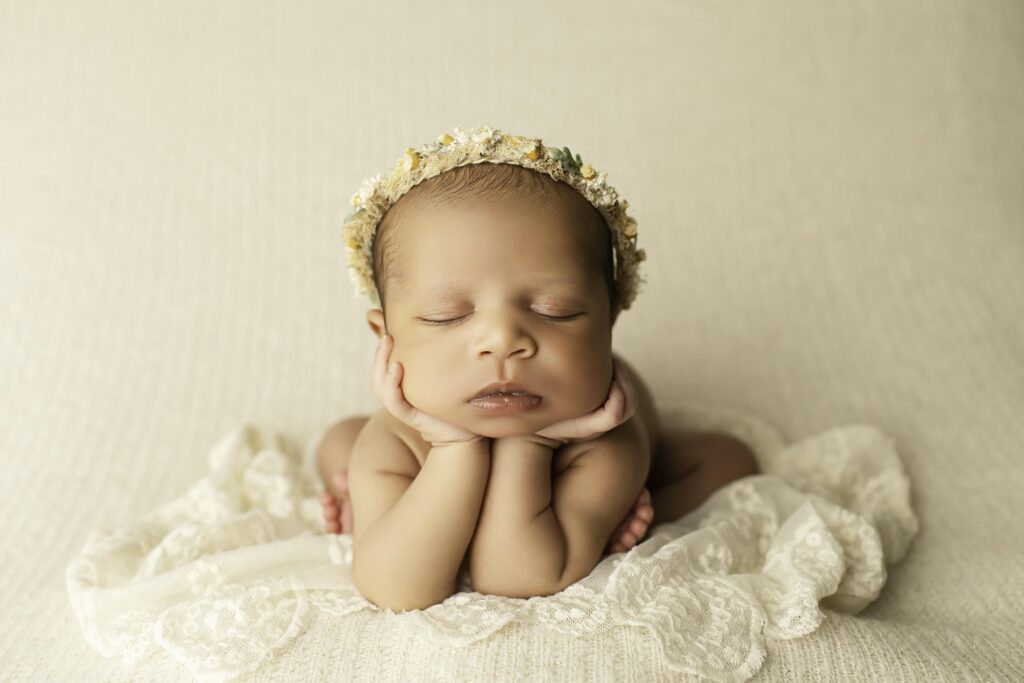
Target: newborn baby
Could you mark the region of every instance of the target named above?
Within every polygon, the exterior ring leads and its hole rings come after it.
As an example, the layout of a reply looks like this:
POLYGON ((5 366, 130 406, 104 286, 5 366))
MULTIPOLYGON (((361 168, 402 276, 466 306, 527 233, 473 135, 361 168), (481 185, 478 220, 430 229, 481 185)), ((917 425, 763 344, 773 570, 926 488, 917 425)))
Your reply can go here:
POLYGON ((724 433, 662 431, 650 392, 636 372, 612 351, 612 330, 621 309, 614 277, 610 231, 600 212, 572 187, 535 170, 501 162, 460 166, 420 182, 396 201, 382 218, 373 243, 373 277, 382 305, 367 312, 368 325, 379 340, 371 384, 383 407, 373 415, 348 417, 328 429, 317 450, 318 468, 327 490, 322 499, 327 531, 353 534, 353 582, 367 600, 396 611, 425 608, 444 600, 456 591, 458 572, 467 567, 475 591, 522 598, 556 593, 589 573, 605 553, 626 551, 641 540, 653 518, 670 521, 694 509, 723 484, 759 471, 748 446, 724 433))

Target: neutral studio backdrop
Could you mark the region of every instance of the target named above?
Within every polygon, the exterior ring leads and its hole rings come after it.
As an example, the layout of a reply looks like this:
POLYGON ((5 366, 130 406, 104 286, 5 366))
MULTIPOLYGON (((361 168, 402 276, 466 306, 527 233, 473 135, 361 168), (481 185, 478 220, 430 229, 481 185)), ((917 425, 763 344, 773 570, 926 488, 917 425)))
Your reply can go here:
POLYGON ((1018 2, 679 2, 367 3, 0 1, 0 626, 0 663, 14 678, 119 680, 118 668, 87 646, 67 601, 63 570, 94 528, 135 518, 178 494, 205 471, 207 448, 239 421, 260 423, 302 440, 330 421, 377 408, 368 381, 374 341, 347 275, 340 223, 362 178, 388 169, 403 151, 456 126, 486 125, 568 147, 607 174, 638 220, 647 284, 614 329, 614 346, 637 366, 661 401, 704 401, 757 413, 796 439, 842 424, 873 423, 894 438, 908 470, 923 531, 877 601, 858 617, 837 616, 805 639, 778 644, 761 674, 790 676, 809 647, 840 676, 847 660, 882 678, 910 673, 964 677, 1023 674, 1024 562, 1010 544, 1024 535, 1024 123, 1024 5, 1018 2))

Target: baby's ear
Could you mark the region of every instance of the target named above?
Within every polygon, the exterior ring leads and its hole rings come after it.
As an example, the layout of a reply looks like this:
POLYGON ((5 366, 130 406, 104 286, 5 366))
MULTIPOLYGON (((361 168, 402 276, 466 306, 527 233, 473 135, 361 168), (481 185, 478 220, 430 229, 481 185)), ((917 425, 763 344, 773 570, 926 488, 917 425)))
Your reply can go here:
POLYGON ((386 329, 384 316, 382 310, 378 308, 375 308, 368 311, 366 315, 366 318, 369 325, 374 334, 380 338, 386 333, 386 329))

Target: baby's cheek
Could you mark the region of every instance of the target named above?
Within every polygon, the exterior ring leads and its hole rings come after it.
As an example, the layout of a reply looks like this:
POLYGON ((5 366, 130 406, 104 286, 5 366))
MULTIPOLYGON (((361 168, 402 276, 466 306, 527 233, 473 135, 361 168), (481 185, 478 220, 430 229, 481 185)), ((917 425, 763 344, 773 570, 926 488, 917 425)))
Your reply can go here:
POLYGON ((435 363, 425 362, 421 363, 410 359, 404 366, 405 370, 402 383, 402 390, 406 400, 418 409, 430 415, 441 418, 446 412, 450 412, 451 404, 459 402, 460 397, 456 395, 451 378, 435 363))
POLYGON ((432 393, 426 390, 430 383, 430 379, 424 376, 424 370, 422 370, 414 363, 407 361, 403 363, 403 376, 401 384, 401 389, 406 400, 421 409, 426 410, 426 406, 430 401, 432 393))
POLYGON ((611 381, 612 365, 610 355, 607 359, 601 358, 596 358, 575 367, 571 377, 567 378, 562 384, 568 389, 562 392, 564 405, 560 407, 560 412, 565 412, 567 417, 573 417, 587 414, 601 407, 607 398, 611 381))

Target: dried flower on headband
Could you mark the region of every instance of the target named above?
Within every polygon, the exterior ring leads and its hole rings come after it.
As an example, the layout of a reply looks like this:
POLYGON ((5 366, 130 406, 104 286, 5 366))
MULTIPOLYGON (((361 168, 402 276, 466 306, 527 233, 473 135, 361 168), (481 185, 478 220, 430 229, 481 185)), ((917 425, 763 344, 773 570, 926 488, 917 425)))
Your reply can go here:
POLYGON ((373 282, 372 259, 373 236, 383 215, 402 196, 420 182, 460 166, 478 163, 501 163, 514 164, 541 172, 576 189, 602 214, 612 234, 615 281, 623 311, 630 307, 644 279, 638 266, 646 257, 645 251, 636 246, 637 224, 626 212, 628 205, 606 181, 606 174, 597 172, 589 163, 584 163, 579 154, 573 155, 569 148, 546 147, 540 139, 505 134, 488 126, 478 126, 467 131, 459 127, 440 135, 435 141, 416 148, 408 148, 386 175, 378 174, 363 180, 359 189, 350 199, 354 209, 344 220, 343 236, 348 252, 349 273, 358 297, 366 294, 374 305, 380 306, 379 295, 373 282))

